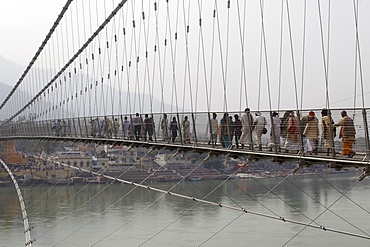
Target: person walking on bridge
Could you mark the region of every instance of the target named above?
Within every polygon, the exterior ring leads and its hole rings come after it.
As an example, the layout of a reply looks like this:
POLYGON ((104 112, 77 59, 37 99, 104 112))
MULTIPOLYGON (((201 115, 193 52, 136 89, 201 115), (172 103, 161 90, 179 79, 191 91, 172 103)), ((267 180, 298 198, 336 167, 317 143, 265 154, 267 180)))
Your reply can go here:
POLYGON ((189 121, 187 116, 185 116, 182 124, 183 136, 183 137, 184 144, 190 144, 190 134, 191 136, 190 129, 190 121, 189 121))
POLYGON ((263 129, 264 129, 266 124, 266 120, 264 116, 262 116, 260 112, 256 112, 255 115, 256 115, 256 119, 254 120, 253 137, 254 142, 258 145, 259 149, 259 151, 262 151, 262 142, 261 138, 263 133, 263 129))
POLYGON ((105 127, 104 131, 107 138, 111 138, 112 136, 112 122, 109 117, 105 117, 104 124, 105 122, 104 129, 105 127))
POLYGON ((241 118, 242 129, 242 133, 240 138, 241 148, 244 148, 244 145, 252 145, 251 140, 252 126, 254 121, 249 108, 246 108, 241 118))
POLYGON ((317 152, 316 145, 319 134, 318 121, 319 120, 315 117, 315 113, 312 111, 311 110, 308 114, 308 116, 306 118, 306 124, 304 129, 303 134, 307 139, 304 149, 305 153, 311 154, 314 150, 315 151, 317 155, 317 152))
POLYGON ((170 129, 172 140, 173 144, 174 143, 177 136, 178 129, 178 125, 177 122, 176 117, 173 117, 173 119, 170 124, 170 129))
POLYGON ((55 125, 56 131, 56 135, 59 136, 60 136, 61 130, 61 121, 59 118, 56 123, 56 127, 55 125))
POLYGON ((351 158, 357 153, 353 151, 352 147, 355 142, 355 138, 356 132, 353 120, 347 115, 347 112, 343 110, 341 113, 342 118, 338 123, 333 125, 335 127, 339 127, 340 125, 340 131, 339 136, 342 140, 342 155, 349 155, 347 156, 351 158))
POLYGON ((232 117, 233 116, 229 116, 228 126, 229 132, 229 148, 232 149, 233 145, 233 140, 234 136, 235 132, 234 134, 235 129, 234 124, 232 117))
POLYGON ((140 115, 139 117, 139 113, 136 113, 136 115, 133 119, 133 123, 135 139, 138 140, 141 138, 141 131, 142 121, 140 115))
POLYGON ((281 127, 281 121, 276 111, 273 111, 272 113, 272 117, 273 125, 271 126, 270 137, 269 148, 271 152, 276 145, 276 150, 280 152, 281 150, 281 143, 280 139, 281 127))
POLYGON ((236 149, 240 148, 239 147, 239 141, 242 133, 241 129, 242 131, 242 124, 240 119, 239 121, 239 117, 238 114, 235 114, 234 117, 235 121, 234 122, 234 127, 235 143, 236 149))
POLYGON ((91 135, 92 137, 96 137, 97 131, 97 127, 95 119, 91 119, 90 123, 91 127, 91 135))
POLYGON ((322 130, 322 137, 325 141, 325 144, 324 144, 327 150, 327 155, 328 157, 330 152, 334 147, 333 139, 334 139, 336 135, 336 128, 333 126, 334 122, 331 118, 331 115, 329 120, 329 118, 327 109, 323 109, 321 112, 322 118, 321 126, 322 130), (330 132, 330 125, 332 125, 332 137, 331 139, 330 132))
POLYGON ((210 129, 210 139, 208 143, 209 146, 212 142, 212 145, 218 145, 216 144, 217 142, 218 129, 218 125, 217 114, 215 113, 212 114, 212 119, 210 119, 209 127, 210 129))
POLYGON ((105 127, 105 123, 104 119, 100 119, 102 120, 99 120, 99 128, 98 132, 99 130, 99 135, 97 136, 101 137, 104 137, 105 133, 104 132, 105 127))
POLYGON ((61 136, 66 136, 67 134, 67 126, 68 126, 67 122, 63 119, 62 118, 60 125, 61 130, 60 133, 61 131, 61 136))
POLYGON ((282 139, 282 142, 285 146, 286 141, 287 131, 289 119, 290 114, 294 111, 289 110, 284 113, 283 117, 280 118, 281 122, 280 127, 280 135, 282 139))
POLYGON ((169 136, 169 129, 168 125, 169 127, 168 121, 167 114, 163 114, 163 117, 161 121, 162 137, 163 135, 164 142, 168 142, 170 137, 169 136))
POLYGON ((223 117, 220 121, 220 140, 222 147, 227 148, 229 147, 229 139, 230 135, 229 130, 229 120, 228 113, 224 113, 223 117))
POLYGON ((113 136, 114 138, 118 138, 118 132, 120 128, 120 126, 119 122, 117 118, 114 119, 113 128, 113 136))
POLYGON ((130 122, 127 117, 126 115, 124 118, 122 129, 123 133, 124 140, 125 139, 129 139, 129 132, 130 126, 130 122))
POLYGON ((151 141, 153 140, 152 138, 154 130, 154 125, 153 118, 148 116, 148 114, 145 114, 144 123, 144 140, 147 141, 147 135, 150 142, 151 141))
POLYGON ((293 151, 299 151, 300 147, 299 146, 299 139, 298 132, 299 124, 298 120, 295 116, 293 111, 291 111, 289 117, 287 125, 286 139, 285 146, 285 150, 286 152, 293 151))
POLYGON ((55 136, 56 136, 56 121, 54 120, 53 119, 51 123, 52 135, 55 136))

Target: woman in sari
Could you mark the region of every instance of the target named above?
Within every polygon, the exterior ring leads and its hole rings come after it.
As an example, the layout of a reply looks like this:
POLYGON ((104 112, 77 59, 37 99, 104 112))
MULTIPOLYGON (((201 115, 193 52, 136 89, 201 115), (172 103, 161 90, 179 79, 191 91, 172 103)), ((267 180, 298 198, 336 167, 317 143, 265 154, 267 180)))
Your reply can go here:
POLYGON ((294 112, 291 112, 289 116, 287 127, 286 139, 285 146, 285 150, 286 152, 295 151, 299 151, 299 140, 298 125, 298 121, 296 117, 294 116, 294 112))

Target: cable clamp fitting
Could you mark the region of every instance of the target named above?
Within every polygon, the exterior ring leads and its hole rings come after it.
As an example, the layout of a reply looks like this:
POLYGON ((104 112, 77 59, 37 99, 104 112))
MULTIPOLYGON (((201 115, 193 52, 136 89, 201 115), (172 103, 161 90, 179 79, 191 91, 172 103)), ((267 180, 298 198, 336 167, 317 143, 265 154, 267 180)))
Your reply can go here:
POLYGON ((360 181, 361 181, 368 176, 370 176, 370 166, 368 166, 364 168, 364 171, 362 175, 360 175, 359 180, 360 181))
POLYGON ((292 173, 296 173, 301 167, 299 164, 290 172, 292 173))
POLYGON ((211 156, 211 153, 209 152, 206 157, 205 157, 203 161, 207 161, 211 156))

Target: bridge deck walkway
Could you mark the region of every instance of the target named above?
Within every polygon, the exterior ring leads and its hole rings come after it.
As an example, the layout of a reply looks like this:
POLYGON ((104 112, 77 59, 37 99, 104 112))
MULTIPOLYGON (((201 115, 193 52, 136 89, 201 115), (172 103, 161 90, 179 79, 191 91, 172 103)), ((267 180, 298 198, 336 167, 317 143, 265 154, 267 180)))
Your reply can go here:
POLYGON ((219 145, 210 145, 206 142, 200 142, 188 144, 182 144, 178 142, 150 141, 133 140, 117 138, 86 137, 70 136, 32 136, 2 136, 0 140, 18 140, 29 139, 48 140, 80 143, 95 143, 98 145, 119 145, 137 147, 142 147, 158 149, 164 149, 177 150, 180 152, 191 152, 208 153, 211 155, 226 155, 233 157, 245 156, 250 160, 259 160, 268 159, 278 163, 291 161, 303 166, 307 165, 320 164, 327 165, 332 168, 340 169, 346 167, 366 167, 370 166, 369 156, 364 152, 358 152, 351 158, 344 156, 337 152, 335 153, 326 153, 319 149, 317 154, 305 154, 298 151, 285 152, 283 149, 281 152, 272 150, 264 146, 260 152, 257 147, 252 150, 248 147, 240 148, 224 148, 219 145))

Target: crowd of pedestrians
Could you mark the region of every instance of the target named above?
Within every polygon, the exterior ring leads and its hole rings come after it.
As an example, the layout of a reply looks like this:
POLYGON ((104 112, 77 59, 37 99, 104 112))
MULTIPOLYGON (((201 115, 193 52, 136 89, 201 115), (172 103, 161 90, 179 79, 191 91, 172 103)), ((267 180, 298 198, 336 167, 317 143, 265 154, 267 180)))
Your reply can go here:
MULTIPOLYGON (((320 123, 314 111, 309 111, 306 116, 296 116, 294 111, 286 111, 281 119, 276 111, 271 112, 271 122, 269 138, 267 145, 270 151, 275 150, 279 152, 283 151, 289 153, 291 152, 296 153, 303 151, 304 154, 318 154, 320 134, 320 126, 321 128, 321 139, 327 155, 334 151, 334 139, 336 136, 336 128, 340 126, 339 137, 342 141, 342 156, 352 157, 357 153, 353 151, 353 146, 355 142, 356 131, 353 120, 349 117, 346 111, 341 112, 342 119, 337 123, 332 120, 327 109, 321 111, 322 118, 320 123)), ((234 114, 234 119, 225 112, 219 122, 217 120, 217 114, 213 113, 208 125, 209 127, 210 138, 208 142, 209 145, 218 145, 217 139, 223 148, 231 148, 242 149, 247 146, 250 151, 255 148, 259 151, 262 151, 262 136, 268 132, 266 127, 267 123, 266 119, 259 111, 255 112, 255 116, 253 116, 249 108, 246 108, 240 119, 238 114, 234 114)))
POLYGON ((63 119, 59 119, 55 121, 55 120, 52 121, 51 126, 53 136, 62 136, 62 137, 67 135, 69 126, 68 121, 67 121, 63 119))
MULTIPOLYGON (((223 113, 222 118, 218 121, 216 113, 212 113, 212 118, 209 114, 208 124, 207 126, 209 137, 208 145, 218 146, 219 145, 224 148, 234 149, 245 149, 262 151, 263 145, 262 139, 269 139, 266 146, 270 151, 285 152, 303 152, 310 155, 314 154, 318 154, 320 134, 321 127, 321 142, 327 154, 334 153, 334 138, 338 135, 336 130, 339 126, 339 137, 342 141, 342 155, 353 157, 356 153, 352 150, 356 139, 356 132, 353 120, 348 115, 346 111, 341 112, 341 120, 335 123, 331 117, 330 112, 326 109, 321 110, 321 123, 318 119, 314 111, 309 111, 307 115, 303 116, 296 116, 294 111, 286 111, 281 118, 276 111, 271 112, 269 118, 270 119, 269 138, 261 138, 269 132, 266 127, 268 124, 265 116, 258 111, 253 113, 247 107, 242 114, 229 115, 227 112, 223 113)), ((155 129, 155 123, 153 117, 145 114, 143 119, 141 114, 137 113, 133 116, 115 117, 92 118, 90 122, 91 132, 91 137, 112 138, 121 138, 129 140, 144 141, 150 141, 157 140, 155 129)), ((192 136, 191 127, 195 127, 185 114, 180 120, 175 115, 170 122, 166 113, 160 117, 160 131, 157 138, 167 143, 181 142, 183 144, 191 144, 192 136)), ((66 136, 70 131, 70 127, 69 120, 59 119, 51 123, 52 134, 55 136, 66 136)))

